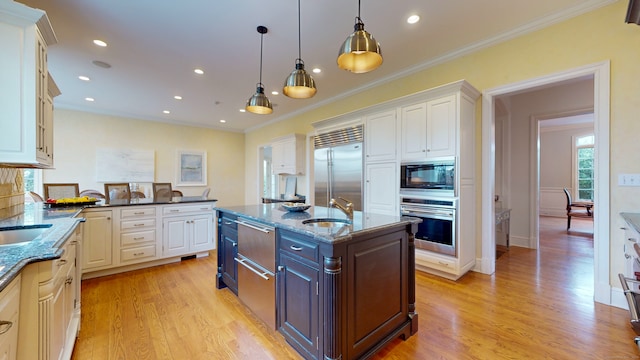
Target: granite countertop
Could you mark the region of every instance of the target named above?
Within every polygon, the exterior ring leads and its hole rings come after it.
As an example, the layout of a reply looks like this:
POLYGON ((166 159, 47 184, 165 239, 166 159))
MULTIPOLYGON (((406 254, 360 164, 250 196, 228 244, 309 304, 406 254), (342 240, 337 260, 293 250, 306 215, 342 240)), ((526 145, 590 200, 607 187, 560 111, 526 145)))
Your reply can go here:
POLYGON ((22 270, 29 263, 44 261, 60 258, 62 254, 61 248, 64 240, 72 234, 78 223, 85 219, 81 218, 74 218, 82 211, 82 207, 59 208, 49 209, 43 207, 41 203, 25 204, 25 209, 22 214, 11 218, 0 220, 0 230, 6 230, 28 228, 45 224, 52 224, 49 228, 34 240, 26 243, 0 246, 0 291, 6 287, 22 270))
POLYGON ((623 212, 619 214, 623 217, 623 218, 630 226, 634 228, 636 232, 640 233, 640 213, 633 213, 623 212))
POLYGON ((338 209, 314 206, 304 212, 288 212, 278 203, 264 204, 224 207, 215 209, 228 213, 271 225, 280 228, 300 233, 314 238, 320 241, 333 244, 351 239, 353 235, 378 231, 387 227, 403 224, 418 223, 422 221, 418 218, 384 215, 356 211, 351 224, 325 228, 306 225, 301 222, 305 220, 315 218, 330 218, 347 219, 346 215, 338 209))
POLYGON ((128 200, 129 199, 114 199, 109 203, 105 203, 103 199, 94 205, 89 205, 85 207, 103 207, 126 206, 149 205, 175 204, 186 203, 211 202, 215 202, 218 200, 216 199, 203 198, 202 196, 186 196, 182 197, 140 198, 128 200))

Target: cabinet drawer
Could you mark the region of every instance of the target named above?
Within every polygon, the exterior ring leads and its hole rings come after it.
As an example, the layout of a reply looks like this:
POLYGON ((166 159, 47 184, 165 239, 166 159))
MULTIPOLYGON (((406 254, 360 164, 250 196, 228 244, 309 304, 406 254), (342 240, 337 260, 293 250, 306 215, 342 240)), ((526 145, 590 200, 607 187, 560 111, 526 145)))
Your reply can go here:
POLYGON ((415 249, 415 260, 417 265, 421 265, 425 267, 434 269, 454 274, 457 274, 458 270, 458 266, 457 259, 450 257, 437 254, 433 253, 429 251, 420 249, 415 249))
POLYGON ((214 205, 210 203, 203 203, 201 204, 191 205, 169 206, 165 206, 163 209, 163 215, 172 215, 188 213, 212 211, 214 205))
POLYGON ((294 233, 282 232, 280 239, 280 249, 289 253, 317 262, 319 257, 319 249, 318 244, 313 243, 302 240, 297 239, 294 233))
POLYGON ((226 214, 220 218, 220 222, 223 227, 232 229, 237 230, 237 223, 234 221, 238 218, 235 216, 230 216, 226 214))
POLYGON ((151 245, 133 248, 123 249, 120 250, 120 257, 122 262, 148 258, 156 256, 156 248, 155 244, 151 245))
POLYGON ((137 220, 133 220, 121 221, 121 230, 137 229, 146 228, 150 228, 155 227, 156 222, 155 219, 141 219, 137 220))
POLYGON ((147 230, 145 231, 141 231, 126 233, 121 234, 121 246, 125 247, 136 244, 141 244, 149 242, 155 242, 156 238, 156 230, 147 230))
POLYGON ((156 212, 155 207, 134 207, 136 208, 128 209, 122 209, 121 212, 121 218, 126 219, 124 218, 146 217, 151 216, 155 216, 156 212))

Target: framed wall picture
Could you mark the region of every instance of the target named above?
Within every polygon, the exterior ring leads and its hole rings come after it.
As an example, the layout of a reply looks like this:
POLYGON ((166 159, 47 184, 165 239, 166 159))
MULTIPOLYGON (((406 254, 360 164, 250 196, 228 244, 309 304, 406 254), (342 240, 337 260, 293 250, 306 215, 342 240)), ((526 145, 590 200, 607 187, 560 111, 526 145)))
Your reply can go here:
POLYGON ((206 151, 182 150, 177 150, 177 163, 176 186, 202 186, 207 185, 207 166, 206 151))

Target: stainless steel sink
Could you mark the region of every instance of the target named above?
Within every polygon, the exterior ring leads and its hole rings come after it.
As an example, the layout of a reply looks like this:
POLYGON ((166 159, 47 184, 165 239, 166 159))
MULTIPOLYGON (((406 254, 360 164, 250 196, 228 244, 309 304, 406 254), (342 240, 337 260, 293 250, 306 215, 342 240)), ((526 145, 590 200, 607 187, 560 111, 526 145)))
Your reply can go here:
POLYGON ((0 246, 5 245, 10 245, 25 244, 35 239, 52 226, 50 223, 46 225, 40 225, 32 227, 7 230, 0 230, 0 246))
POLYGON ((309 226, 328 228, 333 227, 337 227, 346 225, 350 225, 352 222, 346 219, 328 218, 312 218, 314 219, 303 220, 302 223, 309 226))

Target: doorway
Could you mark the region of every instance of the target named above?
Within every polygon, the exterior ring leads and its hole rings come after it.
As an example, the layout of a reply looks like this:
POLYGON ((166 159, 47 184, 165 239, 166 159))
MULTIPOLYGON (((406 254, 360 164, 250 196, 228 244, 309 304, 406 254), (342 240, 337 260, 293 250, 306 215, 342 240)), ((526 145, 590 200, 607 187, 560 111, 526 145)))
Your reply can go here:
MULTIPOLYGON (((481 258, 476 267, 478 271, 488 274, 495 273, 495 217, 494 208, 496 155, 495 151, 496 139, 495 127, 496 99, 501 96, 512 95, 586 77, 593 79, 594 131, 596 136, 595 153, 595 161, 598 166, 594 178, 594 201, 599 204, 599 210, 594 217, 594 295, 595 301, 611 305, 611 287, 609 283, 609 199, 608 195, 609 183, 609 169, 607 165, 609 160, 609 75, 610 63, 604 62, 524 81, 483 91, 482 114, 482 192, 482 227, 481 258)), ((528 221, 537 216, 537 207, 538 199, 537 190, 527 192, 530 199, 522 198, 530 204, 529 208, 536 210, 529 213, 528 221)), ((533 161, 529 161, 530 166, 535 166, 533 161)), ((506 199, 513 202, 517 199, 506 199)))

